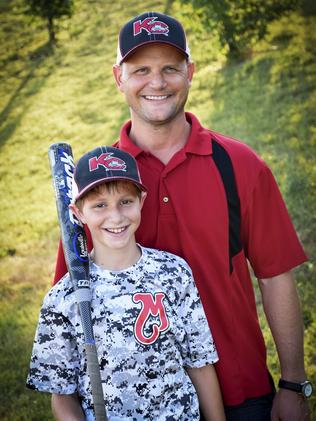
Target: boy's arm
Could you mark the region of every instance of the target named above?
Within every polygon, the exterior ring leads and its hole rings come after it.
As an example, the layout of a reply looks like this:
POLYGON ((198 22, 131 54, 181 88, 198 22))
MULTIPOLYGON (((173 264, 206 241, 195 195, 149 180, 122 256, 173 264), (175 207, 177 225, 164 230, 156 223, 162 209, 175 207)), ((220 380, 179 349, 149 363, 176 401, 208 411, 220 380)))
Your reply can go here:
POLYGON ((85 421, 85 417, 78 398, 78 396, 75 392, 75 394, 66 395, 52 394, 51 404, 52 406, 52 411, 56 421, 85 421))
POLYGON ((206 421, 223 421, 227 418, 225 418, 224 410, 221 393, 215 369, 213 365, 207 365, 200 368, 192 368, 186 367, 187 372, 196 390, 198 397, 201 410, 206 421))

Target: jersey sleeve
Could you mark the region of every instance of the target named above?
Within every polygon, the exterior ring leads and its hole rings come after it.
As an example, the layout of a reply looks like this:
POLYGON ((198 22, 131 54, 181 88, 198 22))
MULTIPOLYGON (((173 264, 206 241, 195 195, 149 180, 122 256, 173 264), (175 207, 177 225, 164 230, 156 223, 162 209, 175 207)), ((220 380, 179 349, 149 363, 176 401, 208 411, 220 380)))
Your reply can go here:
POLYGON ((183 346, 183 355, 184 365, 188 367, 196 368, 204 366, 208 364, 213 364, 218 361, 217 351, 215 345, 206 317, 197 288, 194 281, 191 269, 187 266, 183 266, 181 277, 183 281, 183 293, 179 305, 178 313, 181 318, 186 334, 183 346))
POLYGON ((269 278, 286 272, 302 263, 307 259, 289 215, 285 204, 277 184, 269 168, 264 164, 259 174, 250 197, 245 214, 242 217, 242 241, 246 255, 250 262, 255 274, 259 278, 269 278))
POLYGON ((51 296, 49 293, 45 298, 41 309, 33 347, 29 371, 26 383, 27 387, 34 390, 60 394, 73 394, 77 389, 77 380, 79 368, 79 364, 78 351, 75 338, 74 329, 70 322, 65 315, 57 311, 51 301, 51 296))

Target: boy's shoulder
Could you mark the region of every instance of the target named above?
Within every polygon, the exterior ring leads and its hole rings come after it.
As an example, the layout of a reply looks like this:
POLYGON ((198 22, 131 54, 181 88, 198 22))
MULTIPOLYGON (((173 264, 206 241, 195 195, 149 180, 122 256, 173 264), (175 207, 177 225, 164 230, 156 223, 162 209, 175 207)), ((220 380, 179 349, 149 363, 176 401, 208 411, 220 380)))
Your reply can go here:
POLYGON ((178 268, 181 270, 187 270, 191 272, 191 270, 187 262, 181 257, 172 253, 163 250, 145 247, 142 247, 143 252, 145 255, 147 261, 164 267, 171 266, 174 268, 178 268))
POLYGON ((75 301, 75 297, 74 290, 71 279, 68 273, 67 273, 48 291, 44 299, 44 303, 48 306, 58 307, 62 307, 65 305, 69 305, 70 303, 75 301))
POLYGON ((157 249, 147 248, 143 248, 143 257, 142 262, 139 266, 140 272, 146 276, 146 279, 152 279, 155 286, 165 292, 169 297, 173 297, 173 300, 178 302, 179 297, 184 297, 187 292, 195 288, 195 283, 191 268, 185 260, 179 256, 169 252, 157 249))

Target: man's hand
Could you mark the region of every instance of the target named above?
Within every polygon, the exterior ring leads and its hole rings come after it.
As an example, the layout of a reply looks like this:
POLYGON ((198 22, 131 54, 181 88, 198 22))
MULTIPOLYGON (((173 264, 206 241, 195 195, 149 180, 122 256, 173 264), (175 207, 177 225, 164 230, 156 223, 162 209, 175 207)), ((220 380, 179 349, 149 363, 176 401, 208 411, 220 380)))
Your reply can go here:
POLYGON ((308 401, 301 395, 295 392, 288 390, 280 389, 277 393, 274 399, 273 404, 271 415, 271 421, 310 421, 310 413, 308 405, 308 401))

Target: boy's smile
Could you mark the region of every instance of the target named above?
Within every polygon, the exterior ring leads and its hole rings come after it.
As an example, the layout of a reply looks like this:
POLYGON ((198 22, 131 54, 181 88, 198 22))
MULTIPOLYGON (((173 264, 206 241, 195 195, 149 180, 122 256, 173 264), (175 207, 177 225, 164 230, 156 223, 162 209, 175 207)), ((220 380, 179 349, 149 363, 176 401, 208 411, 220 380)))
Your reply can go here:
POLYGON ((114 229, 107 228, 107 231, 111 232, 115 234, 118 234, 122 232, 127 228, 125 227, 121 228, 112 228, 114 229))

